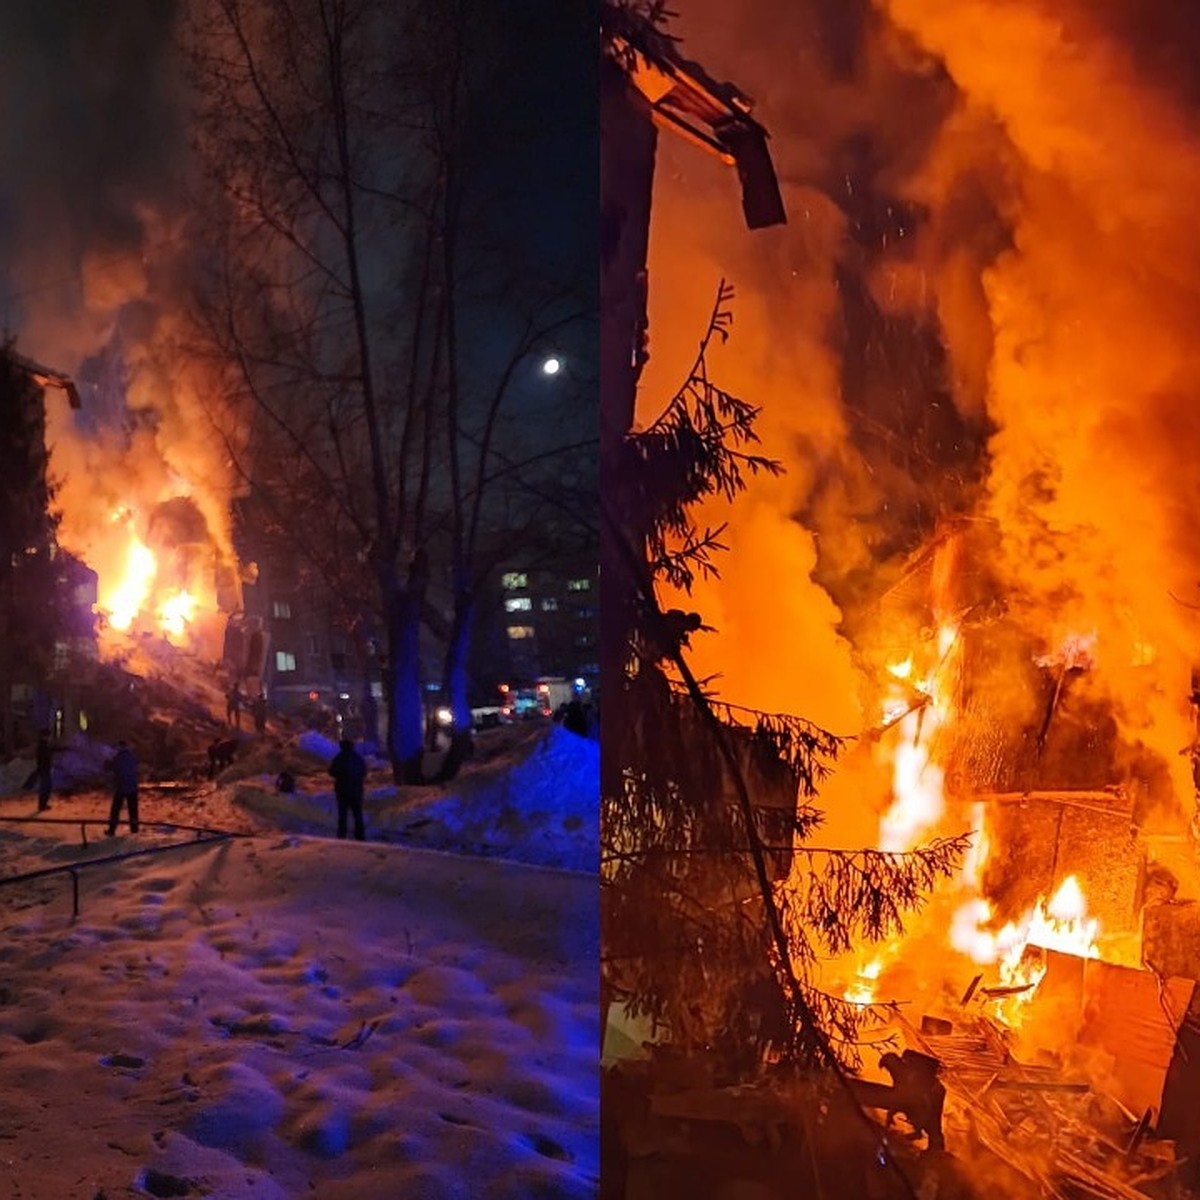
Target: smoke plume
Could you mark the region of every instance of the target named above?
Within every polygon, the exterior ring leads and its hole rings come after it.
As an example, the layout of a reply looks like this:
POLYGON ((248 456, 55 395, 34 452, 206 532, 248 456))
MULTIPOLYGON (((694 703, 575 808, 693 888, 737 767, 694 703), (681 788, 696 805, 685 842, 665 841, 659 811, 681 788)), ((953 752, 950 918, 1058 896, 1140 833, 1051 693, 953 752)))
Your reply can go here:
POLYGON ((919 610, 937 602, 913 567, 951 525, 965 532, 962 570, 945 603, 984 626, 971 669, 993 703, 989 719, 1029 724, 1039 707, 1034 660, 1051 661, 1082 641, 1091 646, 1090 667, 1067 690, 1080 711, 1111 713, 1118 744, 1097 749, 1119 781, 1139 787, 1166 809, 1191 808, 1189 674, 1200 650, 1200 479, 1193 466, 1200 439, 1194 328, 1200 315, 1200 244, 1189 236, 1200 169, 1200 74, 1189 68, 1187 16, 1158 5, 1152 20, 1134 6, 943 0, 887 0, 876 7, 825 4, 726 6, 691 0, 678 22, 686 53, 756 97, 785 189, 789 226, 751 234, 740 229, 735 179, 692 147, 661 139, 651 263, 652 353, 679 362, 702 319, 698 295, 707 277, 728 276, 739 289, 733 342, 716 368, 722 382, 762 405, 765 444, 790 469, 785 481, 757 483, 733 517, 724 581, 697 599, 723 635, 698 657, 739 700, 803 711, 847 733, 854 721, 840 697, 877 695, 879 670, 919 634, 919 610))
MULTIPOLYGON (((50 0, 40 4, 7 4, 0 13, 0 98, 6 114, 6 188, 0 211, 0 311, 20 353, 76 379, 84 408, 73 413, 60 392, 47 392, 47 435, 61 518, 60 541, 100 573, 101 604, 124 570, 131 533, 148 540, 158 505, 187 496, 203 515, 213 555, 230 554, 227 467, 201 402, 206 383, 178 350, 183 331, 180 298, 190 255, 199 251, 184 235, 187 158, 185 103, 174 48, 176 5, 168 0, 125 0, 117 7, 94 0, 50 0)), ((198 586, 175 570, 172 586, 198 586)))

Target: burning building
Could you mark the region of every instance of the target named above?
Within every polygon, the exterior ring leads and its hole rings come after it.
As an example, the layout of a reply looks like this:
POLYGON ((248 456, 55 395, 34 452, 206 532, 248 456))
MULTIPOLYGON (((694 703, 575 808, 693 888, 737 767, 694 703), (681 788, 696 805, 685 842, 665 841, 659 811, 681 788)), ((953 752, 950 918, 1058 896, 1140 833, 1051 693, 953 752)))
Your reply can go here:
POLYGON ((703 158, 660 142, 649 246, 651 357, 643 376, 650 394, 689 353, 707 298, 697 279, 733 277, 737 334, 716 365, 729 388, 761 405, 763 440, 788 473, 757 481, 731 523, 721 582, 699 581, 691 601, 721 633, 694 646, 697 675, 721 675, 725 695, 756 707, 801 713, 857 741, 821 792, 833 840, 899 854, 938 836, 970 830, 974 845, 957 879, 941 887, 905 937, 829 965, 827 979, 854 1003, 908 1001, 924 1005, 932 1024, 908 1032, 955 1071, 1005 1077, 1006 1056, 1054 1052, 1127 1113, 1126 1139, 1158 1131, 1192 1154, 1198 1131, 1183 1107, 1196 965, 1189 949, 1200 885, 1195 829, 1193 668, 1199 660, 1194 334, 1200 275, 1186 231, 1200 142, 1192 74, 1168 50, 1193 38, 1167 11, 1153 24, 1120 9, 975 2, 721 6, 694 0, 676 27, 693 53, 750 80, 772 139, 790 225, 750 237, 723 218, 729 182, 703 158), (987 1028, 1008 1047, 993 1060, 957 1042, 987 1028))

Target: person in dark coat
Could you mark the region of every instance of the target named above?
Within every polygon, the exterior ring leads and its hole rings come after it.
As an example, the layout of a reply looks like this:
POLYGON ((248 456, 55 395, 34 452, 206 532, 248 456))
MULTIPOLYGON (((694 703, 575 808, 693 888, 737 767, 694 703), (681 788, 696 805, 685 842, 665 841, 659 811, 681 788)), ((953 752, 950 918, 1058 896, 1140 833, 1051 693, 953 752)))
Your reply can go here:
POLYGON ((243 698, 239 684, 235 682, 227 695, 227 708, 226 721, 229 726, 240 730, 241 713, 243 698))
POLYGON ((35 774, 38 790, 38 812, 48 810, 52 787, 52 756, 53 752, 47 732, 41 732, 39 736, 35 753, 35 774))
POLYGON ((268 714, 267 699, 265 693, 260 691, 253 703, 252 709, 256 732, 261 734, 266 731, 268 714))
POLYGON ((136 758, 126 742, 118 741, 117 753, 106 764, 114 775, 114 793, 106 832, 109 837, 115 836, 123 802, 128 804, 130 830, 134 833, 138 832, 138 764, 136 758))
POLYGON ((578 699, 572 699, 567 705, 562 721, 563 728, 581 737, 586 737, 588 732, 588 722, 586 713, 582 704, 578 699))
POLYGON ((363 809, 364 786, 367 770, 365 760, 356 752, 352 740, 342 739, 339 743, 339 751, 330 764, 329 773, 334 778, 338 815, 338 838, 346 838, 347 812, 353 812, 355 826, 355 836, 357 840, 365 840, 363 809))

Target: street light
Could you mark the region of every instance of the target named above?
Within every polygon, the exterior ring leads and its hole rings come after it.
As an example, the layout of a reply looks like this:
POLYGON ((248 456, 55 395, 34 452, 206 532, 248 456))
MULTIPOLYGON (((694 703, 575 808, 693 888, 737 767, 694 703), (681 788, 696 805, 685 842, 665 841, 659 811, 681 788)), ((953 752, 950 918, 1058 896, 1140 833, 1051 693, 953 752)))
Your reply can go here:
POLYGON ((550 377, 556 375, 562 370, 563 364, 562 359, 555 355, 551 355, 544 359, 541 365, 542 372, 550 377))

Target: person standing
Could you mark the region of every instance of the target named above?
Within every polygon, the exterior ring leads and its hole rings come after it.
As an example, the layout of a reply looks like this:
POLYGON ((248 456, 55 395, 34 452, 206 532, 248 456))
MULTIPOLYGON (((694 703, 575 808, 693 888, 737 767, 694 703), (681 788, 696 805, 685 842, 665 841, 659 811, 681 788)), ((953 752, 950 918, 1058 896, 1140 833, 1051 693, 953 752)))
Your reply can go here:
POLYGON ((239 684, 235 681, 227 696, 227 711, 226 722, 232 728, 240 729, 241 712, 243 699, 239 684))
POLYGON ((52 787, 52 749, 47 732, 43 731, 39 735, 35 753, 35 774, 38 790, 38 812, 48 810, 52 787))
POLYGON ((266 692, 260 691, 253 703, 252 709, 256 732, 260 734, 266 733, 268 712, 266 692))
POLYGON ((345 838, 348 812, 353 812, 356 840, 365 840, 363 809, 363 794, 367 770, 365 760, 357 753, 351 740, 342 738, 339 743, 339 751, 330 764, 329 773, 334 778, 338 815, 338 839, 345 838))
POLYGON ((126 741, 118 741, 117 753, 106 763, 114 775, 114 790, 107 831, 107 837, 115 836, 123 802, 127 803, 131 833, 138 833, 138 762, 126 741))

